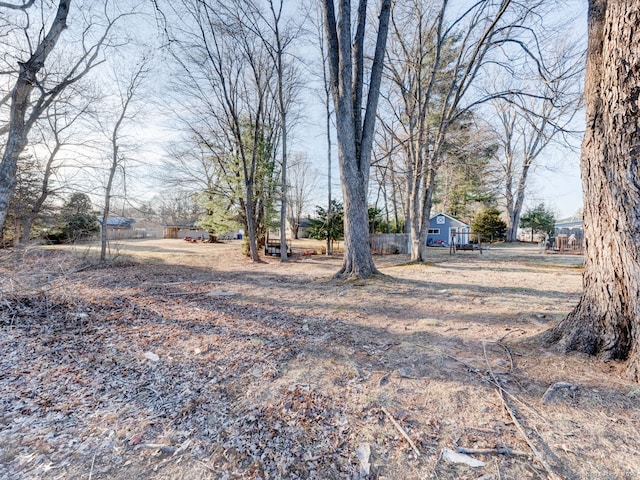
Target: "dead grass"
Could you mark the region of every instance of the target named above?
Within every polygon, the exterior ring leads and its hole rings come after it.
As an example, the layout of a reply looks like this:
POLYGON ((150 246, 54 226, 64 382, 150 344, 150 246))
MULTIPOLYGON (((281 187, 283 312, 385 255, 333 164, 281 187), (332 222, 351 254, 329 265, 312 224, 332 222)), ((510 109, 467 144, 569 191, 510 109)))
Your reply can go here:
POLYGON ((309 242, 294 243, 295 256, 286 264, 273 257, 254 265, 239 255, 239 242, 209 245, 167 240, 123 242, 112 247, 119 259, 109 268, 93 268, 93 250, 86 248, 67 251, 34 248, 18 263, 10 256, 0 257, 0 384, 3 390, 0 424, 0 478, 237 478, 522 479, 526 478, 629 479, 640 478, 640 389, 624 380, 619 363, 603 364, 583 355, 562 355, 519 342, 539 333, 567 314, 580 297, 580 257, 546 256, 529 246, 497 246, 482 254, 464 251, 450 257, 447 249, 431 249, 429 264, 409 264, 404 256, 375 257, 384 278, 348 283, 331 280, 341 258, 299 254, 315 247, 309 242), (459 447, 475 450, 473 457, 484 462, 483 468, 444 460, 443 451, 459 447), (556 390, 542 403, 546 391, 559 381, 572 384, 556 390), (406 441, 407 434, 421 455, 406 441))

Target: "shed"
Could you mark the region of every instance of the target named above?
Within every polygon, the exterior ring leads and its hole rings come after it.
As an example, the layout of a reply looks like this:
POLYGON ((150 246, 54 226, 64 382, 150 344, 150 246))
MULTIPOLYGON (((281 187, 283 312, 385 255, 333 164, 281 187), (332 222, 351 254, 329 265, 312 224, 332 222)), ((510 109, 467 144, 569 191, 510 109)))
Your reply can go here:
POLYGON ((207 231, 196 226, 192 223, 188 224, 181 224, 163 225, 163 237, 166 239, 184 239, 187 237, 206 240, 210 237, 207 231))
MULTIPOLYGON (((120 239, 131 238, 133 235, 133 225, 136 221, 132 218, 120 217, 108 217, 106 224, 107 239, 120 239)), ((98 222, 102 227, 102 218, 98 216, 98 222)))
POLYGON ((469 239, 470 225, 467 224, 451 216, 444 213, 438 213, 430 218, 427 240, 427 246, 449 246, 453 233, 457 231, 456 239, 456 243, 465 244, 469 244, 469 239))

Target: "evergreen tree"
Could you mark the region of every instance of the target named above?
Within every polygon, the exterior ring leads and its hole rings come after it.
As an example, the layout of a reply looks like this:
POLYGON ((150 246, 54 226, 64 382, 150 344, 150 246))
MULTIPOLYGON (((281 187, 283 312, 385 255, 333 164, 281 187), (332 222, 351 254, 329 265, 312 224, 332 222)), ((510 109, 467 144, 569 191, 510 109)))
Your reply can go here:
POLYGON ((93 210, 93 206, 89 197, 83 193, 73 193, 61 209, 61 236, 63 240, 71 243, 88 238, 100 232, 100 226, 93 210))
POLYGON ((329 217, 327 210, 320 206, 316 206, 316 218, 311 219, 311 225, 308 232, 309 238, 324 240, 328 238, 333 242, 344 238, 344 211, 342 203, 332 200, 331 207, 331 216, 329 217))
POLYGON ((553 212, 548 209, 543 203, 541 203, 535 207, 526 211, 520 218, 520 228, 529 229, 531 230, 531 241, 533 241, 534 233, 549 234, 553 232, 555 224, 555 217, 553 212))
POLYGON ((500 211, 493 208, 489 208, 478 213, 474 218, 471 225, 472 231, 481 235, 483 241, 488 241, 503 240, 505 237, 507 227, 506 223, 500 217, 500 211))

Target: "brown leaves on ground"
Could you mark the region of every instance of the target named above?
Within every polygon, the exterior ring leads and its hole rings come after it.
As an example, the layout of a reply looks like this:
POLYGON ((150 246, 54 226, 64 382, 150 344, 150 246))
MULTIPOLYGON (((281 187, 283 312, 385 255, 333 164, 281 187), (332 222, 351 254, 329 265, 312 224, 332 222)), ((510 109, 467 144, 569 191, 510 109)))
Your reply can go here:
POLYGON ((406 264, 403 256, 377 257, 376 264, 385 276, 364 282, 340 282, 330 279, 340 266, 340 258, 296 256, 285 265, 272 258, 255 266, 239 254, 239 243, 199 244, 168 240, 127 242, 119 246, 126 255, 104 268, 93 267, 77 252, 44 249, 29 251, 19 263, 11 255, 2 258, 0 284, 0 478, 83 478, 100 479, 161 478, 471 479, 536 478, 628 479, 640 477, 640 389, 623 381, 617 364, 602 364, 582 355, 563 356, 518 342, 540 332, 565 315, 579 298, 580 258, 545 256, 530 248, 496 248, 482 255, 468 251, 453 256, 434 248, 431 264, 406 264), (485 464, 481 468, 449 461, 442 454, 460 448, 485 464))

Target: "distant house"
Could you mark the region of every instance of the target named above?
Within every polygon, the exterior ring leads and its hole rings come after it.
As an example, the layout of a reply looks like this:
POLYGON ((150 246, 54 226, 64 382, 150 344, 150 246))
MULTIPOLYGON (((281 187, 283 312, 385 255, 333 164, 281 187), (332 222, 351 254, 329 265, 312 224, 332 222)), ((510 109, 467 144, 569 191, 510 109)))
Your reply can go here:
MULTIPOLYGON (((308 238, 308 233, 309 229, 313 226, 313 221, 309 218, 303 218, 299 220, 298 229, 298 238, 308 238)), ((293 238, 294 236, 292 230, 289 235, 293 238)))
POLYGON ((457 231, 456 240, 456 244, 469 244, 469 239, 470 225, 467 224, 451 216, 444 213, 438 213, 430 218, 427 240, 427 246, 449 246, 453 233, 457 231))
POLYGON ((560 252, 581 253, 584 247, 584 227, 583 220, 579 217, 573 217, 561 220, 555 223, 553 236, 546 242, 546 249, 560 252))
MULTIPOLYGON (((118 239, 133 238, 133 225, 136 221, 132 218, 120 217, 108 217, 106 226, 108 239, 118 239)), ((100 217, 98 220, 102 228, 102 223, 103 219, 100 217)))
POLYGON ((554 236, 563 235, 569 235, 573 234, 579 237, 583 237, 583 233, 584 227, 582 218, 576 217, 569 218, 556 221, 554 228, 554 236))
POLYGON ((209 238, 208 232, 194 225, 194 222, 189 224, 183 224, 163 225, 163 238, 168 239, 183 239, 186 237, 197 239, 203 239, 205 240, 209 238))

